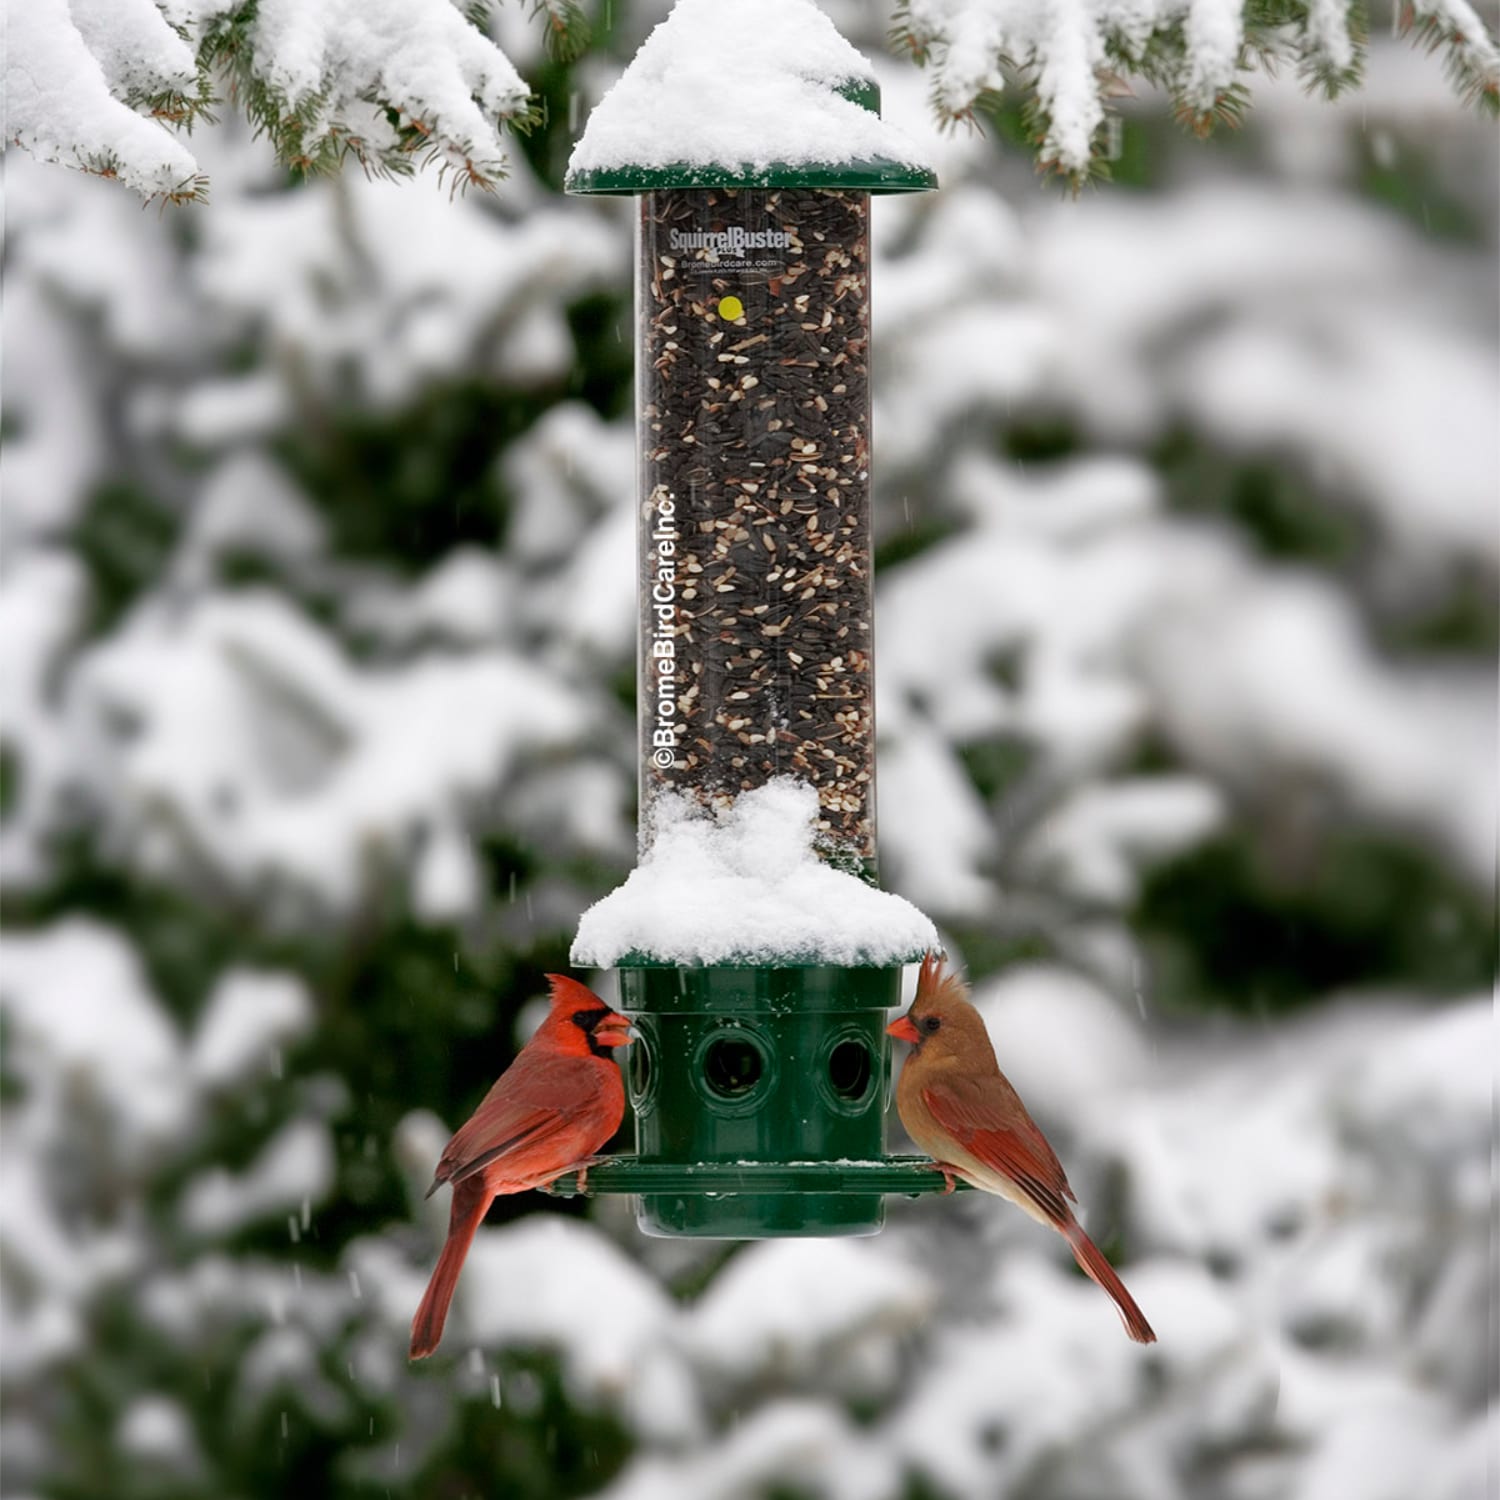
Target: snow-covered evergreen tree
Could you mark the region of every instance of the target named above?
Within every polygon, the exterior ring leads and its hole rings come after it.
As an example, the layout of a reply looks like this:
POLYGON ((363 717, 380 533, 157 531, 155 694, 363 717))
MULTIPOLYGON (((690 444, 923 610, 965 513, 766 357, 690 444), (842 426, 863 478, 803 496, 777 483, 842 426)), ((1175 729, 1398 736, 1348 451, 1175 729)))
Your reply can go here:
MULTIPOLYGON (((504 1200, 479 1238, 453 1317, 452 1357, 412 1370, 404 1341, 446 1207, 420 1201, 439 1143, 502 1067, 583 909, 633 860, 629 207, 556 195, 569 139, 662 7, 612 5, 577 59, 553 55, 517 6, 491 18, 538 114, 493 197, 344 173, 289 181, 281 140, 231 108, 189 138, 213 202, 144 215, 130 192, 14 154, 8 161, 0 532, 0 1112, 0 1489, 15 1497, 430 1496, 1065 1500, 1478 1500, 1494 1428, 1487 1339, 1495 647, 1495 142, 1420 53, 1376 38, 1359 100, 1328 104, 1276 83, 1232 141, 1185 142, 1160 104, 1124 100, 1111 187, 1074 204, 1035 189, 1023 103, 1003 95, 993 134, 934 136, 944 193, 875 208, 881 824, 885 882, 932 912, 973 975, 1007 1068, 1050 1133, 1163 1342, 1143 1354, 1046 1235, 992 1201, 900 1202, 877 1240, 724 1246, 639 1239, 624 1204, 504 1200)), ((882 62, 887 113, 919 131, 934 74, 882 62)), ((882 36, 853 0, 828 11, 870 54, 882 36)))
MULTIPOLYGON (((489 30, 495 24, 515 38, 515 17, 490 0, 218 0, 47 0, 19 8, 11 20, 7 68, 7 138, 48 160, 118 179, 148 197, 184 202, 204 195, 209 179, 184 135, 228 101, 269 137, 281 162, 299 173, 332 170, 351 159, 372 172, 402 174, 431 162, 458 185, 491 188, 507 168, 501 131, 532 129, 543 107, 489 30)), ((931 102, 939 119, 950 125, 994 108, 1009 80, 1022 88, 1024 129, 1039 166, 1077 183, 1108 168, 1113 146, 1111 106, 1138 85, 1166 90, 1177 118, 1199 135, 1243 119, 1254 81, 1286 68, 1330 99, 1360 85, 1371 16, 1363 0, 1166 0, 1159 4, 1114 0, 1088 5, 1062 0, 898 0, 891 40, 918 63, 931 65, 931 102)), ((1493 115, 1500 110, 1500 49, 1470 0, 1401 0, 1394 25, 1421 46, 1441 54, 1457 95, 1493 115)), ((553 56, 571 59, 588 43, 592 24, 579 0, 535 0, 531 7, 553 56)))

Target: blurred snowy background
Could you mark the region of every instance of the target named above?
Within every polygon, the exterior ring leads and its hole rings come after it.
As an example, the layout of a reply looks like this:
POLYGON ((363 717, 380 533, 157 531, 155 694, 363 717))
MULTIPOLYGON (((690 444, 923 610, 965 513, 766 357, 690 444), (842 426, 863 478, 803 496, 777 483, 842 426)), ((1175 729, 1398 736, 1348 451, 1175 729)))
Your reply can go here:
MULTIPOLYGON (((879 1239, 730 1246, 639 1239, 624 1202, 501 1201, 469 1261, 443 1358, 408 1368, 405 1337, 447 1210, 419 1200, 440 1145, 507 1061, 584 908, 633 861, 630 205, 557 194, 581 119, 664 7, 615 0, 597 45, 574 65, 548 60, 516 7, 496 23, 550 112, 494 198, 345 177, 296 186, 234 116, 193 136, 213 204, 146 212, 121 186, 7 158, 0 607, 0 862, 7 930, 0 980, 0 1308, 3 1500, 258 1496, 717 1500, 1487 1500, 1497 1454, 1491 1196, 1497 449, 1496 134, 1452 100, 1435 62, 1376 35, 1366 90, 1336 106, 1270 87, 1243 132, 1204 146, 1184 138, 1150 98, 1128 107, 1112 184, 1072 203, 1037 183, 1008 113, 987 136, 934 136, 944 191, 875 208, 881 824, 885 882, 929 911, 974 979, 1003 1063, 1056 1143, 1101 1239, 1162 1336, 1137 1349, 1056 1241, 996 1200, 897 1201, 879 1239)), ((930 135, 923 75, 886 59, 886 112, 930 135)), ((881 8, 828 2, 845 34, 882 57, 881 8)))

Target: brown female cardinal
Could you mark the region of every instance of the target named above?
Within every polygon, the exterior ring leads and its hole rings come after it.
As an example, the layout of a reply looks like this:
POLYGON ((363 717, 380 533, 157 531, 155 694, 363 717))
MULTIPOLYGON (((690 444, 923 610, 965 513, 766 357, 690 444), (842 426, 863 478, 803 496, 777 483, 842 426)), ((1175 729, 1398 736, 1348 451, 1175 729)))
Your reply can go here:
POLYGON ((583 985, 563 975, 547 975, 552 994, 550 1014, 443 1151, 428 1197, 444 1182, 453 1185, 448 1235, 412 1326, 410 1358, 421 1359, 436 1351, 462 1266, 476 1232, 495 1197, 544 1186, 577 1167, 582 1172, 619 1127, 626 1107, 623 1083, 609 1049, 630 1044, 630 1022, 583 985))
POLYGON ((958 977, 944 973, 939 957, 929 952, 921 968, 916 996, 908 1012, 886 1028, 891 1035, 912 1044, 915 1049, 904 1064, 897 1088, 897 1112, 912 1140, 932 1157, 951 1187, 955 1177, 1014 1202, 1036 1220, 1062 1233, 1081 1269, 1115 1301, 1131 1340, 1155 1343, 1155 1334, 1112 1266, 1078 1223, 1069 1204, 1076 1201, 1059 1160, 1000 1068, 983 1021, 958 977))

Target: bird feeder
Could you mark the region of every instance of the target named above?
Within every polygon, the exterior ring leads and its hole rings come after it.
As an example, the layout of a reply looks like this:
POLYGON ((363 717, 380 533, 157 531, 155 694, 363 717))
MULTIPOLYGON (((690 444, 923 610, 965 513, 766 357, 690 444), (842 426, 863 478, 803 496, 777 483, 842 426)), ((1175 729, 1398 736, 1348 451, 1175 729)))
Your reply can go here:
MULTIPOLYGON (((870 195, 934 188, 926 168, 881 154, 766 165, 620 159, 618 152, 603 165, 575 161, 567 191, 635 197, 639 613, 638 694, 641 830, 648 841, 658 799, 673 792, 713 811, 777 777, 793 777, 816 790, 819 835, 850 870, 873 883, 876 869, 870 494, 870 195)), ((918 950, 881 965, 808 963, 789 952, 773 963, 672 965, 634 954, 619 961, 621 1005, 640 1032, 624 1063, 637 1134, 637 1154, 591 1171, 588 1190, 639 1194, 638 1223, 649 1234, 734 1238, 875 1233, 883 1222, 884 1193, 942 1186, 916 1162, 883 1155, 890 1062, 885 1013, 900 1000, 901 964, 922 957, 918 950)), ((838 106, 880 114, 877 86, 861 76, 832 84, 838 106)))

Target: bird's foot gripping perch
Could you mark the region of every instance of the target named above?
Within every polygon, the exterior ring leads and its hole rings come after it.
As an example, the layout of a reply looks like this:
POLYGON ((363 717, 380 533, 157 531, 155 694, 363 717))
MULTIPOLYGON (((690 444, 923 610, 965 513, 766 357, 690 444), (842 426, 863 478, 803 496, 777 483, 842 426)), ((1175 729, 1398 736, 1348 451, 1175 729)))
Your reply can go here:
POLYGON ((582 1159, 568 1168, 561 1176, 566 1176, 570 1173, 576 1173, 576 1181, 564 1189, 558 1187, 558 1178, 544 1185, 542 1190, 551 1195, 563 1197, 587 1196, 587 1180, 590 1169, 597 1166, 613 1164, 617 1158, 610 1155, 596 1154, 582 1159))
POLYGON ((954 1193, 957 1183, 957 1175, 955 1169, 948 1164, 940 1161, 935 1160, 924 1164, 924 1169, 940 1173, 944 1180, 943 1196, 948 1196, 954 1193))

